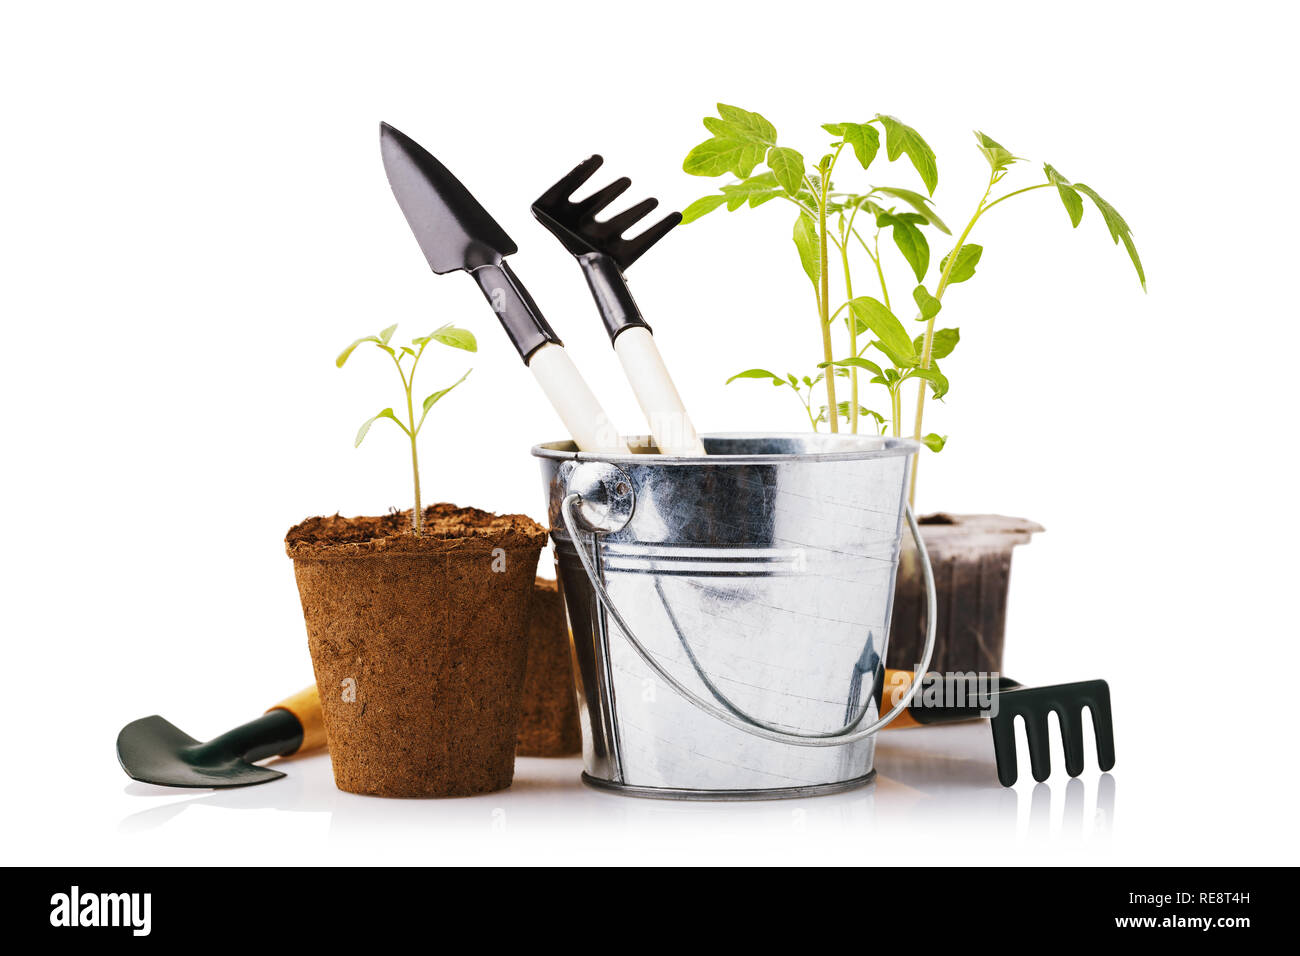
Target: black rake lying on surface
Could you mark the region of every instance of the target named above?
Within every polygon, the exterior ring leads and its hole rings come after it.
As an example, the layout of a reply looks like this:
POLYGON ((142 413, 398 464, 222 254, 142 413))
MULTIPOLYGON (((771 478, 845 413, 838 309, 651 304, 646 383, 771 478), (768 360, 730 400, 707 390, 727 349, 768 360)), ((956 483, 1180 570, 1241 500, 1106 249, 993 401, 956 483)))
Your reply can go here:
POLYGON ((922 685, 906 712, 917 724, 926 725, 981 718, 990 720, 998 779, 1003 786, 1011 787, 1019 776, 1016 748, 1015 720, 1018 716, 1024 722, 1033 778, 1042 783, 1051 773, 1049 714, 1056 713, 1060 727, 1066 772, 1073 778, 1082 773, 1085 767, 1083 713, 1085 707, 1092 715, 1098 765, 1103 772, 1114 767, 1115 757, 1110 693, 1107 682, 1101 679, 1038 687, 1024 686, 1006 677, 998 677, 998 688, 980 687, 980 678, 973 675, 929 675, 923 678, 922 685))

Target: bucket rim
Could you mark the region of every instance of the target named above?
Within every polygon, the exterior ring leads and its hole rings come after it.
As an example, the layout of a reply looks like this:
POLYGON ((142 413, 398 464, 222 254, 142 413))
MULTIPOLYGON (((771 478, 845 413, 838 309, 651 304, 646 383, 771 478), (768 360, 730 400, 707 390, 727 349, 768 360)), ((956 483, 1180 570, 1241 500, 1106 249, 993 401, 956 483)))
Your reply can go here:
MULTIPOLYGON (((568 439, 535 444, 530 451, 534 457, 557 461, 595 461, 620 465, 691 466, 715 466, 850 461, 904 457, 917 453, 921 446, 915 439, 868 435, 848 435, 802 432, 736 432, 706 432, 699 437, 705 440, 813 440, 825 447, 821 450, 799 453, 768 453, 712 454, 704 456, 674 456, 657 453, 632 454, 607 454, 577 451, 574 441, 568 439), (826 450, 836 444, 855 446, 841 450, 826 450)), ((630 445, 652 447, 653 439, 649 436, 624 436, 630 445)))

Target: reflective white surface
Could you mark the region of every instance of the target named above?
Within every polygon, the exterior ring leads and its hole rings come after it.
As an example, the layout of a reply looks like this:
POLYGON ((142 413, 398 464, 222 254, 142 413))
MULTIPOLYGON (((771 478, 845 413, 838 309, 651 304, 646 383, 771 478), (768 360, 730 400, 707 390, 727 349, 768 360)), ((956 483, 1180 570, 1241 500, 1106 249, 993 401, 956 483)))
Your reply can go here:
MULTIPOLYGON (((542 4, 502 0, 488 71, 481 43, 428 41, 479 35, 484 17, 476 5, 409 5, 396 15, 304 16, 300 4, 262 4, 256 25, 175 4, 10 5, 0 37, 3 118, 0 312, 10 333, 0 392, 9 411, 0 492, 8 517, 2 581, 0 862, 47 863, 840 861, 889 866, 951 862, 1296 863, 1297 710, 1295 387, 1284 357, 1300 353, 1300 329, 1284 280, 1294 272, 1298 192, 1285 182, 1253 201, 1247 242, 1232 217, 1207 213, 1206 184, 1272 182, 1259 157, 1297 155, 1295 5, 1179 6, 1099 0, 1077 10, 1005 0, 995 21, 980 4, 824 4, 825 22, 874 37, 869 66, 790 39, 764 18, 730 18, 728 39, 689 69, 625 70, 618 83, 592 83, 583 63, 552 56, 555 15, 542 4), (996 787, 985 726, 901 732, 881 738, 874 789, 792 803, 695 805, 637 802, 581 788, 577 761, 521 761, 511 791, 461 801, 393 802, 337 794, 324 756, 287 763, 288 780, 237 793, 176 793, 129 785, 112 755, 119 727, 156 712, 198 738, 218 734, 307 683, 311 671, 284 530, 309 514, 374 514, 409 505, 410 478, 396 429, 352 448, 357 422, 401 394, 380 362, 334 367, 340 347, 395 320, 408 338, 453 320, 477 333, 476 373, 438 408, 421 440, 426 498, 543 517, 530 446, 564 432, 468 278, 430 276, 385 182, 375 136, 381 118, 429 141, 521 245, 516 267, 610 414, 626 430, 642 417, 570 256, 528 217, 529 202, 592 150, 674 209, 713 189, 679 168, 715 98, 764 112, 789 145, 818 150, 820 121, 893 112, 921 131, 940 157, 936 208, 957 227, 988 181, 971 127, 1097 188, 1133 225, 1151 282, 1147 297, 1091 206, 1075 231, 1049 189, 998 206, 971 237, 986 248, 976 278, 945 295, 941 324, 961 328, 961 346, 944 364, 953 392, 926 412, 926 428, 951 437, 921 468, 917 510, 1024 515, 1048 529, 1014 557, 1005 672, 1026 684, 1106 677, 1113 691, 1118 763, 1106 783, 1090 758, 1083 777, 996 787), (431 97, 472 77, 476 96, 431 97), (824 98, 789 77, 817 72, 824 98), (1233 129, 1250 129, 1250 151, 1233 148, 1233 129), (1188 129, 1221 138, 1189 150, 1188 129), (906 38, 925 35, 924 69, 906 38)), ((809 372, 817 359, 808 283, 794 259, 784 202, 683 226, 634 266, 635 295, 697 426, 707 431, 801 429, 807 421, 787 390, 725 379, 750 365, 809 372)), ((562 23, 568 46, 603 50, 616 36, 629 67, 652 62, 719 18, 696 1, 654 18, 630 4, 562 23)), ((866 181, 916 188, 909 165, 878 157, 866 181)), ((893 256, 889 286, 905 302, 915 277, 893 256)), ((1016 165, 1007 186, 1041 181, 1038 163, 1016 165)), ((452 362, 429 379, 449 383, 463 366, 452 362)))
POLYGON ((878 749, 877 783, 850 793, 799 800, 740 803, 693 803, 637 799, 597 792, 579 783, 580 759, 519 759, 514 787, 499 793, 453 800, 387 800, 340 793, 333 786, 325 754, 280 763, 290 776, 274 783, 245 789, 188 794, 131 783, 122 788, 121 818, 93 840, 115 858, 268 862, 295 860, 337 863, 381 860, 402 863, 542 861, 670 862, 675 859, 743 862, 824 861, 904 865, 902 855, 920 833, 925 853, 947 858, 973 852, 993 860, 1046 850, 1059 858, 1107 858, 1115 831, 1118 775, 1092 772, 1072 781, 1059 772, 1045 784, 1023 779, 1014 789, 1003 789, 995 780, 987 725, 979 722, 942 728, 924 728, 886 735, 878 749))

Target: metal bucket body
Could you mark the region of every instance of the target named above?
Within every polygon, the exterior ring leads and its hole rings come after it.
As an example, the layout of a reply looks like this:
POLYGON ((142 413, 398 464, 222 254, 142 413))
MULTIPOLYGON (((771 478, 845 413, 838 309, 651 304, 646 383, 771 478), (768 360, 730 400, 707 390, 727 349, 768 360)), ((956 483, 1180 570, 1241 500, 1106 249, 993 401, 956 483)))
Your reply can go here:
POLYGON ((708 458, 614 457, 578 453, 569 441, 537 446, 532 452, 541 459, 559 575, 574 640, 582 705, 584 760, 588 782, 647 795, 693 797, 781 796, 842 789, 871 779, 875 737, 837 746, 806 747, 757 737, 712 718, 658 678, 631 646, 602 605, 575 550, 585 546, 611 599, 659 665, 686 687, 748 722, 795 735, 832 735, 875 720, 898 561, 908 465, 917 443, 901 439, 812 435, 704 435, 708 458), (565 529, 561 504, 575 492, 583 496, 583 515, 597 532, 576 543, 565 529))

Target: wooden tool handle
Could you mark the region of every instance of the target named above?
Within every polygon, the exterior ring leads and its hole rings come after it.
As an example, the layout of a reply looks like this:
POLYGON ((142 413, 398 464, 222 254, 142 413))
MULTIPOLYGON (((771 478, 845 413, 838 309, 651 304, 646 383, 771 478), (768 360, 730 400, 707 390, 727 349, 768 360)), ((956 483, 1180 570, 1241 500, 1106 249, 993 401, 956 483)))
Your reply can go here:
POLYGON ((314 684, 292 695, 268 710, 282 709, 292 714, 302 726, 302 741, 294 753, 302 753, 325 746, 326 740, 322 709, 316 685, 314 684))

